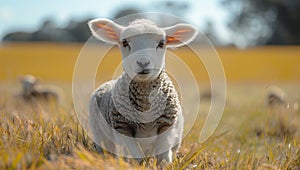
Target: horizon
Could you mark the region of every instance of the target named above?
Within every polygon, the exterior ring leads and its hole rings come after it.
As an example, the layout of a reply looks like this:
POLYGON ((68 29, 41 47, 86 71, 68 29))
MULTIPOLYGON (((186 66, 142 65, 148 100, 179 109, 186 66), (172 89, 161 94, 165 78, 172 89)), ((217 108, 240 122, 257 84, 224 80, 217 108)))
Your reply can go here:
MULTIPOLYGON (((101 2, 96 0, 92 0, 87 3, 77 0, 72 1, 68 0, 60 1, 59 3, 55 3, 48 1, 40 1, 36 0, 26 1, 18 1, 14 0, 10 1, 0 0, 1 7, 0 8, 0 23, 2 23, 0 27, 0 37, 1 41, 6 34, 17 31, 32 32, 38 30, 43 22, 48 19, 50 19, 55 23, 57 27, 65 27, 71 20, 78 21, 92 17, 97 18, 102 17, 112 19, 115 14, 123 8, 130 7, 135 8, 144 12, 161 12, 166 13, 165 9, 157 9, 158 0, 153 1, 147 0, 142 2, 135 0, 130 0, 126 2, 120 1, 112 3, 101 4, 101 2), (35 10, 30 10, 29 7, 35 10)), ((229 43, 230 32, 226 25, 229 17, 226 9, 220 5, 221 0, 205 1, 190 0, 186 1, 181 0, 175 2, 186 2, 190 5, 186 13, 179 17, 196 26, 202 33, 206 27, 207 22, 212 22, 218 39, 222 42, 229 43)))

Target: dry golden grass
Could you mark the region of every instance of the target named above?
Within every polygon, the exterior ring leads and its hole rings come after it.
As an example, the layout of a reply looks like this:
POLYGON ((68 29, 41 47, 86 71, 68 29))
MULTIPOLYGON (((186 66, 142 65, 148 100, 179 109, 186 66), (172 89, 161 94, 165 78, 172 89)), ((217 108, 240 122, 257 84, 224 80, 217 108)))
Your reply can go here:
MULTIPOLYGON (((221 123, 213 136, 205 143, 199 143, 198 139, 205 117, 199 116, 193 128, 184 139, 181 149, 173 163, 161 168, 170 169, 300 169, 300 111, 293 107, 300 104, 299 97, 300 93, 299 84, 300 73, 297 69, 300 62, 299 53, 299 47, 269 47, 244 50, 239 50, 228 48, 218 49, 226 71, 229 83, 228 88, 227 102, 221 123), (265 105, 265 87, 271 84, 275 84, 282 88, 287 94, 291 107, 270 109, 265 105)), ((121 159, 116 159, 108 155, 99 155, 94 151, 91 140, 80 127, 73 109, 71 99, 71 82, 73 67, 81 46, 80 44, 70 45, 44 44, 5 44, 0 47, 0 138, 0 169, 157 169, 155 159, 150 159, 140 166, 133 161, 127 162, 121 159), (16 78, 20 75, 29 73, 33 74, 41 78, 42 82, 49 82, 61 87, 64 91, 66 96, 64 106, 57 108, 47 107, 48 104, 29 105, 15 98, 14 94, 21 89, 16 78)), ((199 64, 188 51, 178 50, 176 52, 190 65, 197 76, 198 81, 203 83, 200 87, 202 91, 207 88, 207 76, 203 68, 196 68, 199 64)), ((96 79, 100 82, 108 79, 113 72, 111 69, 117 66, 120 60, 114 56, 117 52, 113 49, 100 69, 96 79)), ((201 112, 205 112, 210 101, 201 101, 201 112)))
MULTIPOLYGON (((0 80, 14 80, 17 76, 30 73, 46 80, 50 80, 71 81, 74 67, 76 60, 83 45, 81 44, 60 44, 38 43, 21 43, 19 44, 0 44, 0 80)), ((299 70, 300 60, 300 46, 273 46, 269 47, 259 47, 243 50, 236 49, 232 47, 222 48, 216 48, 223 63, 226 76, 228 81, 300 81, 300 74, 299 70)), ((192 70, 199 81, 204 82, 208 81, 208 77, 206 71, 201 62, 188 48, 181 48, 170 52, 173 52, 181 58, 192 70)), ((121 61, 120 53, 117 48, 113 48, 106 56, 99 69, 99 73, 97 77, 99 81, 111 78, 112 73, 121 61)), ((97 45, 97 49, 103 47, 97 45)), ((173 66, 179 68, 182 66, 173 66)), ((92 55, 96 54, 91 52, 92 55)))

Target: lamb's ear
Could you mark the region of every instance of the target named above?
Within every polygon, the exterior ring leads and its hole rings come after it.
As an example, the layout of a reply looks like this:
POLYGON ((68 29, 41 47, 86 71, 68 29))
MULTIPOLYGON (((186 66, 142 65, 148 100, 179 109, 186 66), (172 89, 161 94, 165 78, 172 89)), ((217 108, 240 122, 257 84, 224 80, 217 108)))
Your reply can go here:
POLYGON ((172 26, 163 28, 166 33, 166 38, 167 42, 166 42, 168 47, 179 47, 186 44, 190 43, 196 36, 198 32, 196 28, 189 24, 179 24, 172 26))
POLYGON ((119 36, 120 38, 120 34, 124 28, 124 27, 112 21, 107 19, 99 18, 100 19, 95 19, 88 22, 88 25, 93 35, 97 38, 105 42, 109 43, 116 44, 120 41, 119 36))

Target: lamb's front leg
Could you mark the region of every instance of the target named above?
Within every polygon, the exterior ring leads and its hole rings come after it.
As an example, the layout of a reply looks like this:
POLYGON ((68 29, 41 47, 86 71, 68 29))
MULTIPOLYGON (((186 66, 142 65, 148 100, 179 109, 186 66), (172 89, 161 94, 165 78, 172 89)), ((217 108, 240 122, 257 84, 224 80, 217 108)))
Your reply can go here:
POLYGON ((115 127, 114 135, 116 148, 116 154, 119 155, 123 155, 126 157, 131 157, 136 159, 139 163, 143 160, 144 154, 137 140, 134 139, 134 133, 132 128, 127 125, 120 127, 119 125, 116 129, 115 127))
POLYGON ((171 149, 163 153, 156 156, 157 160, 157 164, 159 165, 163 160, 167 161, 165 162, 169 164, 169 163, 173 163, 172 162, 173 153, 171 149))
POLYGON ((172 161, 173 153, 171 147, 172 149, 171 143, 172 145, 171 137, 170 139, 169 135, 163 134, 161 134, 158 138, 156 142, 155 147, 156 153, 161 153, 156 156, 157 160, 157 164, 159 164, 164 160, 165 160, 167 164, 172 163, 172 161))
POLYGON ((171 127, 165 126, 167 127, 160 128, 158 132, 158 137, 156 142, 155 149, 157 153, 161 153, 156 156, 158 164, 160 164, 164 159, 168 164, 173 162, 173 149, 174 147, 178 147, 179 144, 180 146, 180 140, 178 135, 180 135, 178 129, 174 128, 174 126, 169 126, 171 127))

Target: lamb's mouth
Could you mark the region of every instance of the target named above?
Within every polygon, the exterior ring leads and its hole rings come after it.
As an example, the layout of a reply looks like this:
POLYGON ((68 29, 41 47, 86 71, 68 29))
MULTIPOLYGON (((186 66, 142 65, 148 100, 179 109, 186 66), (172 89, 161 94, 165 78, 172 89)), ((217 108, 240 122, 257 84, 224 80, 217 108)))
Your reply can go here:
POLYGON ((151 71, 151 69, 144 69, 139 72, 137 73, 140 75, 146 75, 150 73, 151 71))

